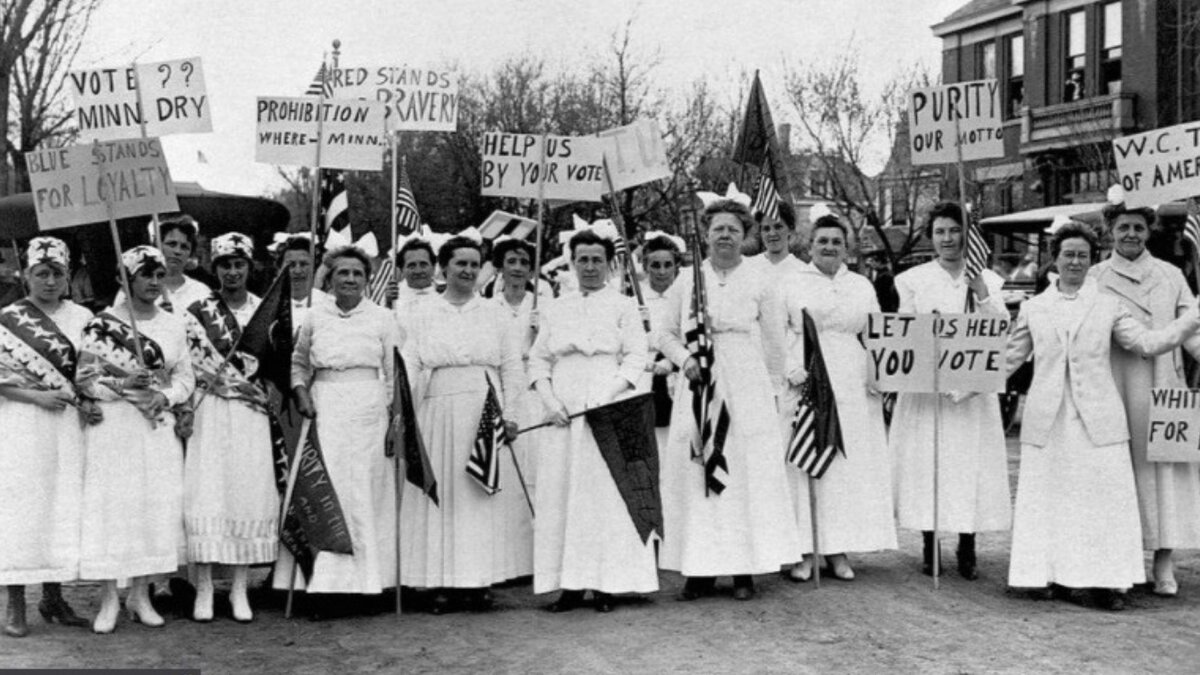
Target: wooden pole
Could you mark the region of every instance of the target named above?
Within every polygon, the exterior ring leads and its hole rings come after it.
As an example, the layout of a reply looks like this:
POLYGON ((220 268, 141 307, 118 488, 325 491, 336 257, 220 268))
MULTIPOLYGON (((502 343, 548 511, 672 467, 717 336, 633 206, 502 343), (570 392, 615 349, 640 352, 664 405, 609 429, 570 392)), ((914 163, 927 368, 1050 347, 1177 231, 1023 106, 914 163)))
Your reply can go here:
MULTIPOLYGON (((602 160, 603 175, 606 187, 612 206, 612 219, 625 243, 623 254, 624 263, 636 298, 643 326, 647 333, 651 332, 648 307, 646 306, 641 287, 637 280, 634 268, 631 250, 632 244, 620 210, 620 206, 613 186, 606 156, 602 160)), ((693 263, 698 265, 699 261, 693 263)))
POLYGON ((399 266, 396 256, 398 252, 398 211, 397 196, 400 190, 399 181, 400 171, 398 165, 402 161, 399 155, 399 131, 395 131, 390 135, 392 162, 392 180, 391 203, 390 241, 387 254, 391 259, 391 279, 385 301, 390 309, 393 301, 389 288, 398 288, 399 280, 399 266))
MULTIPOLYGON (((139 129, 141 137, 144 139, 148 137, 145 118, 147 113, 142 103, 140 75, 135 61, 132 65, 134 77, 135 91, 137 96, 139 129)), ((162 246, 162 238, 160 221, 157 213, 151 213, 151 219, 153 234, 153 242, 155 246, 161 250, 162 246)), ((166 291, 165 286, 163 291, 165 297, 166 291)), ((164 298, 169 302, 170 298, 164 298)))
POLYGON ((395 452, 393 459, 395 512, 395 554, 396 558, 395 579, 395 614, 399 617, 402 613, 402 602, 401 563, 402 555, 400 518, 402 499, 404 474, 402 466, 402 452, 395 452))
POLYGON ((535 336, 538 330, 539 318, 538 311, 539 303, 541 271, 543 252, 544 223, 545 217, 545 184, 544 177, 546 168, 547 148, 547 135, 543 134, 541 140, 537 209, 537 221, 535 229, 535 256, 532 270, 534 277, 532 308, 530 315, 530 327, 535 336))
POLYGON ((819 554, 819 527, 817 519, 817 505, 816 490, 817 480, 808 474, 807 480, 808 484, 809 496, 810 515, 813 545, 813 576, 815 583, 815 587, 819 589, 821 580, 821 558, 819 554))
MULTIPOLYGON (((294 492, 295 485, 299 471, 300 461, 307 443, 307 439, 313 422, 310 418, 305 418, 302 422, 299 439, 295 451, 292 456, 284 497, 281 507, 279 522, 282 530, 286 521, 287 514, 294 492)), ((285 619, 290 619, 292 615, 293 600, 298 564, 293 554, 285 608, 285 619)))
POLYGON ((323 55, 321 72, 322 80, 321 92, 318 98, 315 160, 312 175, 312 185, 310 223, 310 238, 309 247, 313 268, 313 273, 310 277, 309 291, 306 302, 307 307, 311 308, 318 263, 315 256, 316 250, 316 241, 320 216, 321 168, 321 150, 323 142, 323 118, 320 112, 324 109, 326 84, 328 77, 328 70, 325 66, 327 56, 323 55))
POLYGON ((938 536, 939 522, 939 494, 941 411, 942 404, 938 373, 940 353, 938 318, 935 314, 933 338, 934 373, 933 377, 934 403, 933 466, 933 570, 933 583, 935 591, 940 588, 940 544, 938 536))
MULTIPOLYGON (((129 280, 122 258, 122 247, 113 205, 110 194, 104 201, 116 256, 120 282, 126 298, 126 302, 129 312, 130 325, 135 349, 135 357, 140 367, 145 368, 141 341, 133 308, 133 302, 129 280)), ((100 144, 98 140, 93 142, 96 154, 100 155, 99 148, 100 144)), ((97 164, 97 169, 102 178, 103 164, 97 164)))

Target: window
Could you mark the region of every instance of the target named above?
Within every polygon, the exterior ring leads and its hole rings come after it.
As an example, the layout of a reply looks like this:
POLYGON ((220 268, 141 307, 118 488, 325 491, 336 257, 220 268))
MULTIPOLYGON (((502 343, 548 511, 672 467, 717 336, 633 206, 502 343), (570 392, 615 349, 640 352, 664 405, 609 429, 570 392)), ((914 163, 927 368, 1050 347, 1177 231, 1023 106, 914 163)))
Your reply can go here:
POLYGON ((1005 39, 1007 62, 1007 109, 1010 117, 1016 117, 1020 112, 1023 102, 1024 64, 1024 43, 1023 34, 1019 33, 1005 39))
POLYGON ((1122 2, 1109 2, 1103 6, 1103 40, 1101 56, 1101 85, 1105 94, 1115 94, 1120 92, 1121 86, 1122 28, 1122 2))
POLYGON ((996 46, 994 41, 988 41, 977 45, 977 54, 979 73, 979 79, 993 79, 997 77, 996 60, 996 46))
POLYGON ((1085 97, 1086 31, 1085 11, 1080 10, 1065 14, 1065 41, 1066 45, 1065 62, 1066 67, 1063 98, 1064 102, 1078 101, 1085 97))

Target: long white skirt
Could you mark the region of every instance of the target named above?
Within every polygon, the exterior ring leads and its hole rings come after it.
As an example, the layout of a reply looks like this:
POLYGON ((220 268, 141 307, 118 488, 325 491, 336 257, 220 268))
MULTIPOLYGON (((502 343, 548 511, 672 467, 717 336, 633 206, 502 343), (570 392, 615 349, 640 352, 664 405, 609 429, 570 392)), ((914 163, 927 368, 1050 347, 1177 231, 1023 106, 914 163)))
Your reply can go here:
POLYGON ((70 408, 56 413, 32 404, 0 399, 0 425, 6 438, 0 445, 0 494, 5 495, 8 507, 0 510, 0 585, 10 585, 69 581, 79 578, 80 536, 83 483, 84 442, 77 411, 70 408))
MULTIPOLYGON (((348 526, 354 555, 320 552, 315 558, 313 578, 307 581, 298 570, 296 588, 312 593, 377 594, 396 585, 396 506, 392 460, 384 455, 384 443, 387 427, 387 405, 383 382, 378 380, 331 382, 318 380, 312 386, 311 391, 317 413, 318 436, 326 466, 348 526)), ((281 545, 274 580, 275 588, 288 588, 293 557, 281 545)))
POLYGON ((83 492, 82 545, 80 576, 85 579, 113 579, 174 572, 185 559, 182 509, 183 501, 183 449, 174 431, 174 416, 168 413, 155 427, 131 404, 118 401, 99 403, 104 421, 85 430, 86 453, 83 492))
MULTIPOLYGON (((514 469, 514 474, 500 495, 509 512, 505 520, 508 559, 516 577, 532 575, 534 567, 534 521, 526 497, 514 469)), ((521 434, 512 445, 531 500, 536 500, 538 480, 538 449, 536 433, 521 434)), ((542 421, 542 404, 537 393, 531 390, 516 392, 516 422, 521 429, 542 421)), ((511 457, 506 456, 501 469, 509 466, 511 457)))
POLYGON ((750 334, 717 333, 714 340, 716 352, 715 378, 728 400, 731 421, 724 450, 730 472, 724 477, 725 489, 720 495, 706 495, 704 468, 690 460, 690 440, 695 424, 691 417, 691 395, 686 378, 680 377, 673 407, 670 440, 662 456, 661 479, 664 507, 664 539, 659 563, 662 568, 681 572, 687 576, 745 575, 771 573, 801 557, 800 539, 787 474, 786 453, 774 391, 764 363, 759 340, 750 334))
POLYGON ((188 561, 194 563, 250 564, 270 563, 276 559, 279 501, 274 480, 274 467, 268 417, 242 403, 208 395, 196 413, 193 435, 189 442, 184 467, 184 512, 188 561))
MULTIPOLYGON (((558 589, 581 590, 588 589, 609 593, 648 593, 659 589, 653 542, 643 543, 584 417, 578 417, 567 427, 550 427, 535 431, 538 454, 534 563, 534 593, 547 593, 558 589)), ((555 391, 569 411, 582 410, 610 386, 619 366, 612 355, 585 356, 574 354, 557 359, 551 376, 555 391)))
MULTIPOLYGON (((824 475, 815 482, 818 539, 817 553, 828 554, 896 549, 897 545, 892 489, 892 463, 882 415, 881 400, 866 391, 866 354, 856 337, 845 333, 829 331, 821 333, 823 351, 835 396, 846 455, 837 455, 824 475)), ((793 490, 794 504, 802 550, 806 553, 814 552, 813 544, 808 474, 791 466, 787 471, 793 490)), ((785 399, 783 410, 785 440, 790 437, 798 390, 791 389, 785 399)))
POLYGON ((993 394, 976 394, 957 404, 942 395, 901 393, 898 398, 892 420, 889 439, 895 465, 898 521, 900 527, 925 531, 934 529, 933 512, 934 420, 936 402, 940 396, 939 508, 937 530, 944 532, 968 533, 1007 530, 1012 523, 1011 499, 1008 480, 1006 446, 997 397, 993 394))
MULTIPOLYGON (((406 482, 401 507, 401 572, 403 585, 424 588, 482 588, 520 575, 510 536, 519 529, 521 512, 509 508, 512 495, 516 495, 524 502, 508 450, 500 447, 500 492, 489 496, 477 482, 466 473, 467 462, 474 446, 487 389, 486 367, 437 368, 433 372, 418 410, 419 424, 438 485, 438 506, 417 487, 406 482)), ((497 373, 491 372, 492 382, 498 381, 497 373)))
POLYGON ((1138 507, 1127 442, 1098 446, 1091 442, 1072 402, 1063 402, 1044 448, 1023 444, 1012 537, 1009 586, 1021 588, 1038 588, 1056 584, 1068 587, 1124 589, 1145 581, 1138 507))

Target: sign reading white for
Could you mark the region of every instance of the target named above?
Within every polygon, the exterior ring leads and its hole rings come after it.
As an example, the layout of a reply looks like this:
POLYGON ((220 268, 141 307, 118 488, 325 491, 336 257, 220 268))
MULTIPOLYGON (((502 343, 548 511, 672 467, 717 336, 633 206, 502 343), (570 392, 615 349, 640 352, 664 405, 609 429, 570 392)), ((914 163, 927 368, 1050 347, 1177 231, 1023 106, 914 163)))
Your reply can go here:
POLYGON ((1176 388, 1152 388, 1147 433, 1147 458, 1153 462, 1200 462, 1200 390, 1176 388))
POLYGON ((1190 197, 1200 192, 1200 124, 1186 123, 1120 138, 1112 140, 1115 160, 1122 185, 1126 192, 1126 204, 1131 208, 1150 206, 1177 199, 1190 197))
POLYGON ((336 98, 358 98, 378 101, 385 104, 387 110, 386 121, 388 131, 455 131, 457 127, 459 92, 458 80, 452 71, 432 69, 412 68, 405 66, 380 66, 376 67, 340 68, 331 70, 331 85, 336 98))
POLYGON ((605 151, 614 192, 662 179, 670 178, 674 175, 667 160, 665 144, 655 119, 642 119, 629 125, 600 132, 599 136, 608 140, 605 151))
POLYGON ((103 143, 85 144, 28 152, 26 158, 35 208, 40 229, 47 230, 105 221, 109 218, 108 204, 111 203, 113 217, 120 218, 179 210, 175 191, 159 138, 145 138, 103 143))
POLYGON ((372 101, 341 99, 326 99, 322 102, 318 97, 261 97, 257 98, 256 161, 263 163, 317 167, 318 123, 320 118, 320 167, 360 170, 381 170, 383 150, 387 143, 384 121, 384 104, 372 101))
POLYGON ((596 137, 576 137, 488 132, 483 135, 481 195, 486 196, 502 196, 522 198, 543 198, 558 200, 600 202, 603 191, 603 141, 596 137), (545 142, 545 165, 541 164, 543 138, 545 142), (544 184, 544 193, 540 188, 544 184))
POLYGON ((211 131, 211 115, 199 57, 165 62, 138 64, 137 70, 133 67, 93 69, 71 72, 66 80, 76 105, 76 118, 81 140, 112 140, 142 136, 143 109, 150 111, 145 120, 145 131, 148 136, 211 131), (142 85, 141 104, 138 95, 138 78, 142 85))
POLYGON ((912 163, 916 165, 956 163, 959 158, 958 149, 961 144, 963 162, 1004 156, 1002 117, 998 82, 993 79, 943 85, 909 92, 909 106, 908 110, 912 163))

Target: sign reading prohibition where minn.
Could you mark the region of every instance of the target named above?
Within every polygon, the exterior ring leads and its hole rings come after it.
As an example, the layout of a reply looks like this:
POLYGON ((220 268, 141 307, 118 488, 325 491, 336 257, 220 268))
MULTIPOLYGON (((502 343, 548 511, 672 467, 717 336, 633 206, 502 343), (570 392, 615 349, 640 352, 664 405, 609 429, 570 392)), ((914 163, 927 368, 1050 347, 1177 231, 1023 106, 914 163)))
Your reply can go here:
POLYGON ((910 91, 908 113, 912 165, 957 163, 959 157, 958 148, 961 144, 963 162, 1004 156, 1003 125, 998 80, 981 80, 943 85, 910 91))
POLYGON ((159 138, 147 138, 78 145, 28 152, 26 157, 35 209, 40 229, 47 230, 106 221, 109 217, 108 202, 112 207, 112 215, 116 219, 179 210, 175 190, 159 138))
POLYGON ((1200 462, 1200 390, 1176 388, 1153 388, 1151 392, 1147 438, 1147 458, 1153 462, 1200 462))
POLYGON ((137 64, 133 66, 72 71, 66 81, 75 102, 75 114, 81 140, 112 140, 138 137, 142 135, 142 118, 145 110, 145 132, 147 136, 162 136, 170 134, 211 132, 212 128, 211 112, 200 57, 137 64))
POLYGON ((409 65, 338 68, 330 70, 330 84, 336 98, 356 98, 379 101, 386 106, 386 123, 388 131, 455 131, 457 127, 459 88, 457 76, 451 70, 408 67, 409 65))
POLYGON ((374 101, 342 99, 321 99, 311 96, 299 97, 261 97, 257 98, 256 161, 273 164, 317 167, 318 118, 321 138, 320 167, 358 170, 378 170, 382 168, 383 150, 388 144, 384 124, 384 104, 374 101))
POLYGON ((865 338, 870 376, 880 391, 929 393, 934 392, 1004 392, 1006 383, 1005 354, 1011 321, 1007 316, 979 314, 890 314, 877 313, 870 315, 865 338), (937 379, 935 389, 935 331, 937 335, 936 355, 937 379))

